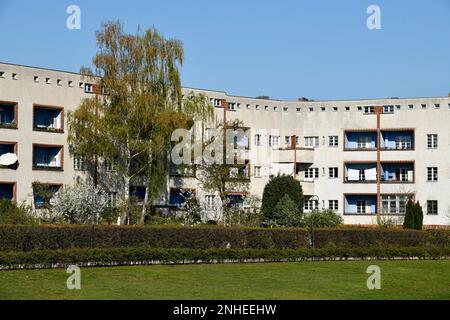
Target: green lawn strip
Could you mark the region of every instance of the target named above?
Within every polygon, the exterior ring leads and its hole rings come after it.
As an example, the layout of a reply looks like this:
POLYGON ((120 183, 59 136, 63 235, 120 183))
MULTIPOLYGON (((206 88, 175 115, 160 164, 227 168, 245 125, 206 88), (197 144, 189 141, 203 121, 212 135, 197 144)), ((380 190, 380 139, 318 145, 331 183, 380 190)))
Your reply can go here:
POLYGON ((418 261, 340 261, 288 263, 243 264, 194 265, 114 267, 106 268, 81 268, 81 290, 72 291, 66 288, 67 275, 65 269, 4 271, 0 272, 0 299, 386 299, 450 299, 450 278, 447 273, 450 268, 450 260, 422 260, 418 261), (381 269, 381 290, 367 290, 366 281, 369 275, 365 271, 369 265, 378 265, 381 269))

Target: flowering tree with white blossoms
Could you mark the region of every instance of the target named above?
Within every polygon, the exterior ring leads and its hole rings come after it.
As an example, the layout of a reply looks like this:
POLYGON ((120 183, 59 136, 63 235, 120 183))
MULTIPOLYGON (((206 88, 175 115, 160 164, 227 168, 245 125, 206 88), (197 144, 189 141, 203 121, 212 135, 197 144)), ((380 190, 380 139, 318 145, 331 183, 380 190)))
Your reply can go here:
POLYGON ((97 188, 91 183, 81 183, 72 187, 68 187, 63 191, 57 192, 50 201, 52 218, 58 221, 74 224, 87 224, 98 223, 101 214, 108 205, 108 197, 106 192, 102 189, 98 187, 97 188))

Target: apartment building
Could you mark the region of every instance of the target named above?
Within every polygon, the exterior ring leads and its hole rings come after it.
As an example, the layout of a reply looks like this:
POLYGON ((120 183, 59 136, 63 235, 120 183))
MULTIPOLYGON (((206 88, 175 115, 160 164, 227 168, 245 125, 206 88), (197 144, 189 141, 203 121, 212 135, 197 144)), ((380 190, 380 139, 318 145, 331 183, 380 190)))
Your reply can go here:
MULTIPOLYGON (((239 168, 248 180, 251 194, 261 197, 265 185, 272 176, 280 173, 292 175, 301 182, 305 196, 305 211, 317 208, 330 208, 341 213, 346 224, 376 224, 378 215, 385 217, 400 217, 404 215, 406 202, 409 198, 420 201, 424 210, 424 225, 450 225, 450 128, 450 97, 368 99, 364 100, 310 101, 306 99, 288 101, 231 96, 224 92, 185 88, 184 92, 203 93, 209 98, 216 111, 217 120, 240 120, 247 129, 244 143, 247 149, 245 165, 239 168)), ((79 74, 31 67, 0 63, 0 154, 12 153, 17 155, 18 161, 14 166, 0 166, 0 197, 31 204, 38 208, 43 200, 33 195, 33 186, 38 182, 49 186, 56 191, 75 182, 83 173, 82 159, 71 154, 67 142, 67 122, 64 114, 77 108, 83 98, 99 93, 95 84, 79 74)), ((213 209, 219 197, 200 189, 194 170, 180 170, 173 166, 167 187, 159 205, 178 208, 189 193, 196 193, 206 210, 213 209)), ((135 184, 130 191, 139 199, 145 192, 145 186, 135 184)), ((238 192, 228 194, 232 203, 241 203, 244 195, 238 192)), ((102 164, 105 173, 113 170, 112 165, 107 162, 102 164)), ((117 196, 117 190, 112 189, 110 195, 112 204, 117 196)))

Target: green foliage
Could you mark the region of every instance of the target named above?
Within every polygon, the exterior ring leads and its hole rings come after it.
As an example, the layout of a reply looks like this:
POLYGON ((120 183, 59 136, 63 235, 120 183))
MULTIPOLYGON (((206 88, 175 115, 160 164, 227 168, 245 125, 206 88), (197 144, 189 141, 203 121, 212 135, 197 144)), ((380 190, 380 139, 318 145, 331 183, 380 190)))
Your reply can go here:
POLYGON ((76 248, 61 250, 37 250, 25 252, 0 252, 0 267, 13 269, 23 265, 31 266, 36 265, 47 267, 57 263, 66 265, 73 264, 94 266, 129 265, 138 263, 143 264, 158 261, 163 264, 184 263, 188 261, 200 261, 204 263, 213 263, 229 261, 244 262, 252 259, 256 261, 264 258, 264 262, 293 261, 298 261, 314 259, 325 259, 330 258, 334 259, 361 258, 373 257, 382 258, 408 257, 433 258, 450 255, 450 247, 417 247, 403 248, 395 246, 380 246, 367 248, 356 247, 350 248, 310 248, 288 249, 281 250, 277 249, 227 249, 223 248, 205 249, 179 248, 159 248, 137 247, 84 249, 76 248))
POLYGON ((261 211, 265 221, 269 221, 274 220, 274 209, 280 200, 286 195, 287 195, 293 200, 297 207, 298 213, 303 213, 303 203, 304 201, 302 188, 299 181, 298 181, 291 176, 283 175, 279 175, 279 176, 271 178, 267 185, 265 186, 263 194, 261 211))
POLYGON ((190 197, 186 200, 184 210, 185 208, 185 223, 188 224, 197 224, 201 222, 201 213, 202 209, 199 201, 197 197, 193 196, 191 197, 190 197))
POLYGON ((272 219, 269 223, 271 226, 292 227, 299 227, 301 224, 302 214, 299 210, 296 203, 294 202, 288 194, 285 194, 278 202, 273 210, 272 219))
POLYGON ((4 199, 0 199, 0 224, 9 225, 26 225, 35 224, 36 222, 32 215, 31 210, 23 204, 19 206, 9 200, 4 199))
POLYGON ((423 224, 423 212, 422 207, 421 207, 419 202, 414 203, 411 199, 407 204, 406 207, 406 211, 405 215, 404 224, 403 225, 404 229, 411 229, 422 230, 423 224))
MULTIPOLYGON (((123 247, 180 248, 196 248, 200 249, 215 248, 224 248, 228 246, 232 248, 263 249, 292 249, 309 247, 309 229, 229 228, 210 226, 183 227, 179 226, 135 226, 131 227, 123 226, 92 226, 0 226, 0 251, 26 251, 39 249, 96 248, 123 247)), ((450 247, 450 232, 446 230, 420 231, 414 230, 371 228, 347 228, 323 229, 319 228, 314 230, 315 242, 315 247, 321 248, 332 247, 356 247, 393 246, 411 247, 424 246, 435 246, 450 247)))
POLYGON ((302 223, 303 227, 308 227, 312 226, 315 228, 329 228, 336 227, 343 224, 343 218, 338 214, 334 211, 329 209, 322 210, 315 210, 308 214, 304 216, 302 223))

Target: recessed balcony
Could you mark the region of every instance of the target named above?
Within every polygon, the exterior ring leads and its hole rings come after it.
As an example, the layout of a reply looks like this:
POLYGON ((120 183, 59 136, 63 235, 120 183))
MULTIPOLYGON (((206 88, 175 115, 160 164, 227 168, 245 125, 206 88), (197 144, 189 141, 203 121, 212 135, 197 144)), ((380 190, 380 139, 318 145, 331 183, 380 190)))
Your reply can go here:
POLYGON ((64 132, 64 115, 63 108, 57 107, 39 106, 35 105, 33 112, 33 130, 38 131, 56 132, 60 133, 64 132))
POLYGON ((399 129, 394 129, 390 130, 381 130, 381 134, 380 138, 381 144, 380 148, 383 150, 414 150, 414 130, 410 129, 401 130, 399 129))
POLYGON ((372 151, 377 150, 377 134, 376 130, 359 130, 351 131, 353 130, 348 130, 344 132, 344 151, 372 151))
POLYGON ((11 102, 0 102, 0 128, 11 129, 17 129, 17 115, 18 114, 17 107, 17 103, 11 102))
POLYGON ((63 146, 39 145, 33 145, 33 170, 39 170, 62 171, 63 169, 63 161, 64 153, 63 146))
POLYGON ((10 200, 11 201, 15 201, 16 189, 16 184, 11 182, 0 182, 0 199, 10 200))
POLYGON ((377 211, 377 198, 376 194, 345 194, 344 197, 344 215, 376 215, 377 211))

